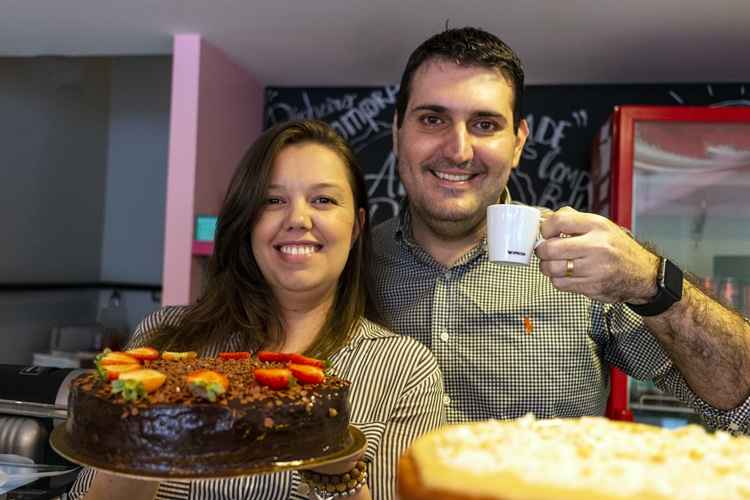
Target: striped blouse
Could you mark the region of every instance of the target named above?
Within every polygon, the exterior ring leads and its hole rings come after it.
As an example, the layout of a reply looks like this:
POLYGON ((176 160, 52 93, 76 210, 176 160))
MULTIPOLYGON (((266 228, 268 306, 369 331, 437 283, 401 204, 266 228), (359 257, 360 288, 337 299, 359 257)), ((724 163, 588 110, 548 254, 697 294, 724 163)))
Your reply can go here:
MULTIPOLYGON (((365 459, 368 463, 368 484, 374 499, 395 499, 395 477, 398 458, 416 437, 443 424, 445 420, 442 376, 435 359, 428 349, 413 339, 395 334, 363 318, 357 331, 349 343, 330 357, 332 373, 352 382, 350 394, 351 423, 363 431, 367 439, 365 459)), ((309 497, 310 491, 295 470, 271 474, 219 480, 193 481, 166 481, 161 483, 155 498, 164 500, 191 499, 199 500, 260 498, 265 499, 303 499, 309 497)), ((147 316, 135 331, 128 347, 145 345, 160 325, 177 325, 186 310, 185 306, 167 306, 147 316)), ((71 500, 82 498, 90 486, 95 474, 93 469, 86 468, 80 474, 69 494, 71 500)), ((223 345, 214 346, 200 353, 205 357, 215 356, 220 352, 248 349, 240 345, 236 336, 230 336, 223 345)))

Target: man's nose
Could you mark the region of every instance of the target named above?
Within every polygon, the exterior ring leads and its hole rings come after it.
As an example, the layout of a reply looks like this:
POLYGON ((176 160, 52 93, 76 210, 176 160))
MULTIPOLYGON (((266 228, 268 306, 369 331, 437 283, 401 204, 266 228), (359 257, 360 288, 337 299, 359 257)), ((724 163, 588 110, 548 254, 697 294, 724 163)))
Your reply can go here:
POLYGON ((309 204, 302 202, 293 202, 291 204, 287 219, 287 229, 304 229, 309 230, 312 226, 312 221, 309 204))
POLYGON ((467 162, 473 160, 473 144, 472 137, 468 132, 464 124, 457 124, 454 128, 449 131, 447 135, 444 147, 444 156, 453 163, 458 164, 467 162))

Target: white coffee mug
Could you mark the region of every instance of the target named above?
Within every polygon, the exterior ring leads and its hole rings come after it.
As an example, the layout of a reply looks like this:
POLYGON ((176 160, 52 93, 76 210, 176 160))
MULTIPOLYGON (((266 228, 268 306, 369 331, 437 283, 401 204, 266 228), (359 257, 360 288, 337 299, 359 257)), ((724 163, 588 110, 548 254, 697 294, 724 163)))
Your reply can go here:
POLYGON ((544 240, 541 236, 540 229, 541 213, 539 209, 525 205, 507 204, 494 204, 487 207, 487 241, 490 261, 502 264, 521 265, 528 265, 534 250, 544 240))

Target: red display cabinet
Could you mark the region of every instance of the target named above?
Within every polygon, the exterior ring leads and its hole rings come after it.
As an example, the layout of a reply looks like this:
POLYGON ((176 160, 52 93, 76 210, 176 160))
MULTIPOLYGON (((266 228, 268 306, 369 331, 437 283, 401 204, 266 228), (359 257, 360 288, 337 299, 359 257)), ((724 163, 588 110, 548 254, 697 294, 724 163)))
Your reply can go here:
MULTIPOLYGON (((639 240, 649 242, 699 279, 704 287, 726 303, 746 315, 750 315, 750 107, 638 106, 619 106, 601 129, 594 143, 592 159, 592 211, 606 216, 632 231, 639 240)), ((691 411, 649 383, 631 380, 619 371, 613 369, 612 391, 607 414, 612 418, 628 418, 633 411, 667 426, 695 420, 691 411)))

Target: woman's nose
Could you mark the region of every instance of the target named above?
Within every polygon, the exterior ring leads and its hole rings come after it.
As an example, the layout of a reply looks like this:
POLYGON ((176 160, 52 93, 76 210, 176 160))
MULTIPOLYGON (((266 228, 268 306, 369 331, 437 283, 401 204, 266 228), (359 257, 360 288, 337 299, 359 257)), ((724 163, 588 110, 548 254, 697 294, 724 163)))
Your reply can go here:
POLYGON ((448 132, 446 138, 444 146, 444 157, 455 164, 460 164, 473 160, 473 148, 472 139, 464 124, 457 124, 452 130, 448 132))
POLYGON ((312 225, 312 220, 309 208, 306 204, 294 203, 290 208, 287 220, 287 228, 291 230, 294 229, 311 229, 312 225))

